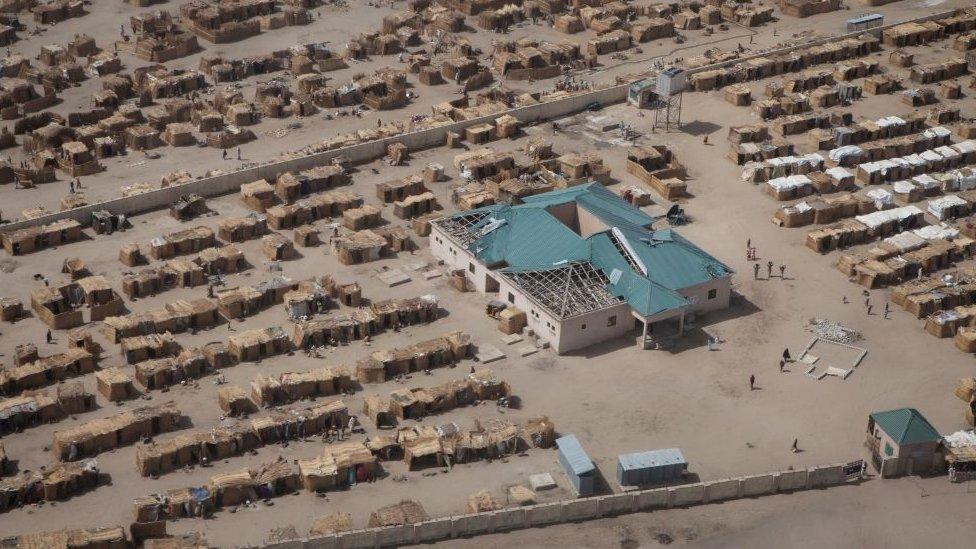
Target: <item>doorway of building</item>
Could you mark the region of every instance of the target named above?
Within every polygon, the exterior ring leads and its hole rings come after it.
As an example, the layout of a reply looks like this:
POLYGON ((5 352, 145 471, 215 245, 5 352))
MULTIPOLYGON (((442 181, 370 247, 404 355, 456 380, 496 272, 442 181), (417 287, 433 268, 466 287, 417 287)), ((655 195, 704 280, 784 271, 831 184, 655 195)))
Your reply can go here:
POLYGON ((486 274, 485 281, 485 293, 497 293, 500 288, 500 284, 495 278, 490 275, 486 274))

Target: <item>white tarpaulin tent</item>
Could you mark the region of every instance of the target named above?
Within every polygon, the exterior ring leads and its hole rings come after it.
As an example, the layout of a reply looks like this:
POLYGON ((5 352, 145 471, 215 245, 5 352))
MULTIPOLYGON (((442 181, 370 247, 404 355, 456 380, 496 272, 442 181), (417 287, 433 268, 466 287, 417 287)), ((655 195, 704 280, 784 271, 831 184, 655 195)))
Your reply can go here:
POLYGON ((856 216, 855 219, 870 229, 874 229, 886 223, 893 221, 899 221, 923 214, 922 210, 912 204, 907 206, 876 212, 868 214, 856 216))

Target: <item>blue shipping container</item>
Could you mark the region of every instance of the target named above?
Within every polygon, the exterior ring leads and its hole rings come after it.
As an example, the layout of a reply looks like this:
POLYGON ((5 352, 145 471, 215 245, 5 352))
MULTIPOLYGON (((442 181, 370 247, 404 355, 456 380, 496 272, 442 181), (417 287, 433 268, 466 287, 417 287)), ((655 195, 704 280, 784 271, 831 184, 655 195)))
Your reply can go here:
POLYGON ((592 461, 585 452, 575 435, 567 435, 556 439, 557 450, 557 459, 579 495, 588 495, 593 493, 596 469, 592 461))
POLYGON ((622 486, 639 486, 664 483, 681 477, 687 469, 687 463, 679 448, 666 449, 618 455, 617 474, 617 481, 622 486))

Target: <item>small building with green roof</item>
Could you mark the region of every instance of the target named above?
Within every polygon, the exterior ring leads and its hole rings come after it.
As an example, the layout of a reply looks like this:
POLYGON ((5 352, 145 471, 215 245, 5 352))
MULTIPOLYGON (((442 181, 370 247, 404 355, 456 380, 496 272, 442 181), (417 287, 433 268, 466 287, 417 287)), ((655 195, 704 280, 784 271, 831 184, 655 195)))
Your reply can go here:
POLYGON ((913 408, 901 408, 892 410, 872 413, 869 417, 866 445, 871 454, 872 463, 883 477, 888 477, 931 472, 942 467, 944 462, 941 450, 942 437, 920 412, 913 408))
POLYGON ((496 204, 439 218, 431 223, 430 247, 433 254, 455 271, 463 271, 470 285, 526 312, 529 327, 561 354, 635 332, 642 347, 682 334, 687 316, 728 308, 731 291, 731 269, 671 229, 653 230, 651 217, 595 182, 523 198, 521 205, 496 204))

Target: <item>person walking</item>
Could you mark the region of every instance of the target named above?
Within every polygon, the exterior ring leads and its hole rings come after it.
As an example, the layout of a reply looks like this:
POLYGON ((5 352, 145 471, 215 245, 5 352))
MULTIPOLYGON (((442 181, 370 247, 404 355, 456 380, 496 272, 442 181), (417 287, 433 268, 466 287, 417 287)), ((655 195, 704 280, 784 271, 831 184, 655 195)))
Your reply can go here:
POLYGON ((242 152, 240 147, 238 147, 237 150, 237 158, 238 160, 242 160, 242 152))
POLYGON ((50 329, 48 329, 46 333, 46 340, 48 344, 52 343, 53 337, 52 339, 52 334, 50 329))
POLYGON ((781 359, 779 362, 779 369, 780 373, 783 373, 784 371, 786 361, 781 359))
POLYGON ((748 238, 747 241, 747 250, 751 249, 751 238, 748 238))
POLYGON ((754 390, 755 388, 755 375, 753 374, 749 377, 750 390, 754 390))
POLYGON ((792 362, 791 355, 788 348, 785 348, 782 354, 783 361, 792 362))
POLYGON ((69 194, 75 194, 75 188, 74 181, 72 180, 70 181, 69 182, 69 194))
POLYGON ((227 152, 225 148, 223 151, 222 149, 222 159, 225 160, 227 159, 227 152))
POLYGON ((758 263, 754 263, 753 266, 754 275, 754 279, 758 280, 758 273, 760 268, 758 263))
POLYGON ((767 264, 767 279, 771 278, 771 274, 774 263, 772 261, 768 261, 767 264))
POLYGON ((785 279, 785 272, 786 268, 785 264, 781 264, 779 267, 780 275, 781 279, 785 279))
POLYGON ((889 303, 885 301, 883 312, 883 318, 887 320, 889 313, 889 303))
POLYGON ((794 454, 799 452, 798 445, 798 439, 794 437, 794 440, 792 444, 791 450, 794 454))

